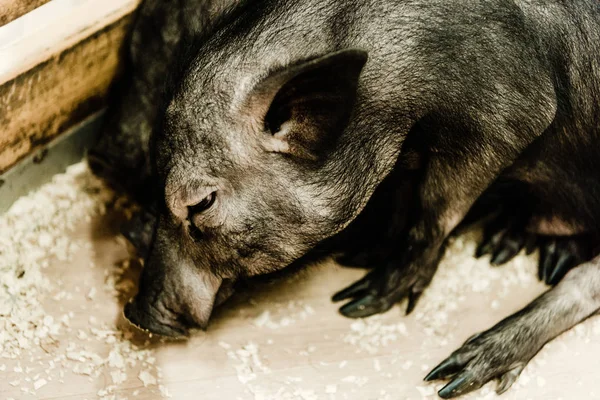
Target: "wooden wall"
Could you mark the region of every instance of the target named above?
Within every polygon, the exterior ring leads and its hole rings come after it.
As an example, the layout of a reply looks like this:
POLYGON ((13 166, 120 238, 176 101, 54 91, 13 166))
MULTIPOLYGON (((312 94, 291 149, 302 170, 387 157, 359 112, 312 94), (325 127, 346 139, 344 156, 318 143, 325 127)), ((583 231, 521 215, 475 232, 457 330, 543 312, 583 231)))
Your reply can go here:
MULTIPOLYGON (((81 121, 104 106, 107 92, 111 82, 119 70, 122 44, 132 18, 132 13, 140 0, 53 0, 43 7, 23 16, 0 28, 0 173, 5 171, 25 156, 36 150, 68 128, 81 121)), ((32 1, 12 0, 13 3, 35 3, 32 1)), ((5 3, 10 0, 0 0, 5 3)))
POLYGON ((0 26, 2 26, 42 5, 51 0, 0 0, 0 26))

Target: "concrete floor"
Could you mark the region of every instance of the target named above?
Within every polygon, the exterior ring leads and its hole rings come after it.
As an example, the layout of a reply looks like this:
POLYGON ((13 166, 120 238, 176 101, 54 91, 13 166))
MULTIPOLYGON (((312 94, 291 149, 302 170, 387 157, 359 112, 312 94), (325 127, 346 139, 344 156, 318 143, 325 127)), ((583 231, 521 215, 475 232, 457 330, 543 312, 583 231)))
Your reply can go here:
MULTIPOLYGON (((330 262, 276 282, 258 284, 237 296, 216 312, 208 332, 196 334, 186 342, 165 342, 137 331, 121 318, 122 305, 134 292, 140 265, 130 260, 126 243, 115 234, 120 212, 103 212, 104 204, 115 200, 80 166, 28 199, 30 209, 22 205, 0 218, 0 282, 16 289, 0 299, 0 374, 0 399, 157 399, 161 398, 217 400, 242 399, 434 399, 440 384, 424 384, 422 377, 473 333, 487 328, 528 303, 546 288, 535 279, 535 259, 520 257, 503 268, 491 268, 486 260, 473 260, 474 243, 472 235, 455 239, 432 284, 411 316, 403 316, 403 307, 396 307, 384 315, 359 321, 343 318, 329 299, 332 293, 362 276, 363 271, 341 268, 330 262), (48 233, 42 224, 34 230, 28 228, 28 218, 43 222, 46 211, 55 213, 48 233), (51 210, 41 203, 50 196, 50 201, 68 201, 61 210, 51 210), (77 207, 86 210, 79 215, 71 215, 77 207), (13 233, 29 229, 27 235, 13 233)), ((503 399, 600 399, 596 365, 600 352, 600 321, 592 318, 542 350, 503 399)), ((464 399, 496 398, 493 383, 464 399)))

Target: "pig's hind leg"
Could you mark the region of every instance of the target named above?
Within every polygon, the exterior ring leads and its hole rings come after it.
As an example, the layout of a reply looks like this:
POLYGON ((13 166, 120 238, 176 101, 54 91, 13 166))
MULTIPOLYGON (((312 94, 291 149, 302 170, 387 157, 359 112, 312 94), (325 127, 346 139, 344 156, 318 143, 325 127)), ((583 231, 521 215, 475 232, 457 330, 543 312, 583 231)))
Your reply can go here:
POLYGON ((532 211, 536 208, 531 200, 522 199, 517 202, 509 200, 504 202, 501 211, 484 225, 483 238, 476 250, 476 257, 491 255, 491 265, 502 265, 511 260, 524 249, 528 255, 539 248, 539 256, 538 275, 539 279, 549 285, 555 285, 562 279, 569 270, 591 259, 598 240, 593 234, 575 232, 571 235, 565 235, 569 232, 553 232, 541 227, 549 225, 540 221, 532 211))
POLYGON ((499 394, 505 392, 516 380, 523 369, 544 345, 557 336, 600 310, 600 255, 591 261, 571 270, 559 284, 542 295, 520 311, 505 319, 486 331, 471 337, 466 343, 452 354, 427 375, 426 380, 453 379, 438 394, 443 398, 449 398, 461 395, 477 389, 493 379, 499 379, 497 390, 499 394))
POLYGON ((569 236, 557 236, 539 235, 526 229, 526 221, 508 217, 501 214, 497 218, 485 225, 483 238, 476 251, 476 257, 481 257, 485 255, 491 255, 491 265, 502 265, 511 260, 525 248, 525 254, 529 255, 539 248, 538 278, 549 285, 555 285, 564 277, 567 272, 578 265, 590 260, 593 254, 595 240, 592 235, 584 234, 569 236))
POLYGON ((530 216, 530 212, 528 208, 520 208, 511 210, 511 206, 505 205, 502 210, 484 225, 483 233, 483 237, 476 250, 476 257, 479 258, 485 255, 491 255, 491 265, 502 265, 514 258, 524 248, 527 254, 531 254, 535 249, 535 245, 536 237, 525 229, 530 216))
POLYGON ((590 260, 595 252, 595 244, 597 240, 592 234, 582 234, 573 236, 545 236, 541 235, 537 237, 536 245, 539 249, 540 253, 538 271, 538 278, 542 281, 549 285, 555 285, 564 277, 567 272, 581 264, 590 260))

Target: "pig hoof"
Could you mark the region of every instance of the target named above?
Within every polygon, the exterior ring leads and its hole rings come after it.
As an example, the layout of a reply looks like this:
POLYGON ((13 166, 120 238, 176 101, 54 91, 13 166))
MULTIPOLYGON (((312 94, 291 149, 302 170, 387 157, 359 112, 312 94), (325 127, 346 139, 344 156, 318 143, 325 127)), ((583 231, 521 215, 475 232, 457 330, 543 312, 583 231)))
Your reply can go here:
POLYGON ((540 251, 538 274, 539 279, 550 285, 556 285, 566 274, 571 269, 591 259, 593 255, 593 251, 591 242, 588 238, 580 236, 574 237, 552 237, 540 236, 538 240, 538 244, 540 251))
POLYGON ((350 299, 352 300, 340 308, 340 313, 346 317, 355 318, 362 318, 387 311, 396 303, 408 297, 408 302, 406 313, 409 314, 413 311, 424 289, 430 282, 435 269, 429 274, 414 274, 414 276, 404 276, 401 282, 394 285, 389 284, 393 275, 399 275, 396 267, 394 273, 390 273, 387 268, 377 268, 369 273, 362 279, 335 294, 331 299, 335 302, 350 299))
POLYGON ((570 270, 578 265, 590 260, 593 255, 593 241, 586 235, 566 237, 559 237, 536 235, 525 231, 522 224, 519 224, 516 218, 503 214, 485 227, 483 240, 476 250, 476 257, 481 257, 490 253, 492 265, 501 265, 511 260, 525 247, 526 254, 530 254, 538 247, 540 251, 538 274, 539 279, 549 285, 556 285, 566 274, 570 270))
POLYGON ((508 390, 517 379, 525 366, 539 349, 533 347, 525 340, 517 341, 513 340, 522 333, 518 325, 506 320, 492 329, 472 337, 460 348, 435 368, 425 377, 426 381, 451 379, 452 380, 437 393, 442 398, 451 398, 465 394, 478 389, 493 379, 498 379, 499 383, 496 389, 497 394, 501 394, 508 390))
POLYGON ((484 228, 484 237, 481 243, 476 250, 476 257, 479 258, 490 253, 492 265, 502 265, 514 258, 524 247, 529 255, 535 248, 535 236, 528 233, 523 229, 519 228, 519 225, 515 225, 509 221, 508 224, 503 218, 499 218, 484 228))

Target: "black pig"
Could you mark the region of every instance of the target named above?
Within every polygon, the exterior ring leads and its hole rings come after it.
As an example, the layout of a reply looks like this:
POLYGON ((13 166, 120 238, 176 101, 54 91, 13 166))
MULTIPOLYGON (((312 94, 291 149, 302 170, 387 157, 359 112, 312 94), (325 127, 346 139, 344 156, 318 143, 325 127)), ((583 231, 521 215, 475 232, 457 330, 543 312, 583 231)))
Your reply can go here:
POLYGON ((410 292, 416 297, 432 277, 446 237, 463 218, 474 202, 553 121, 557 106, 552 74, 547 71, 547 55, 520 7, 500 2, 482 5, 477 2, 457 4, 388 1, 367 7, 356 2, 262 1, 244 3, 225 16, 208 40, 200 42, 173 92, 155 139, 157 170, 165 191, 165 204, 142 281, 140 297, 147 291, 165 313, 153 315, 142 302, 133 302, 130 312, 167 331, 183 316, 204 327, 210 314, 211 302, 197 302, 197 298, 214 299, 221 281, 280 269, 312 249, 315 245, 345 228, 359 214, 375 190, 402 157, 404 141, 412 141, 423 162, 416 195, 418 206, 409 228, 398 233, 394 252, 386 261, 388 267, 376 268, 386 296, 372 296, 346 306, 342 311, 353 317, 383 311, 410 292), (156 294, 187 286, 177 278, 187 271, 207 287, 192 287, 187 298, 162 298, 156 294), (487 22, 484 28, 469 23, 477 17, 487 22), (468 56, 477 51, 477 63, 468 56))
MULTIPOLYGON (((600 113, 600 5, 596 0, 558 1, 463 0, 450 2, 434 1, 265 0, 243 2, 220 17, 209 34, 194 38, 180 69, 170 71, 175 83, 165 98, 152 144, 157 185, 163 194, 156 231, 137 296, 126 307, 126 316, 134 323, 153 332, 171 336, 184 335, 190 327, 206 327, 214 304, 226 298, 237 279, 280 270, 338 234, 343 235, 372 210, 379 191, 390 219, 376 224, 385 228, 376 244, 370 242, 350 258, 349 262, 368 262, 374 269, 364 279, 334 296, 336 300, 353 299, 340 310, 349 317, 363 317, 385 311, 407 296, 411 310, 433 276, 449 235, 463 220, 476 201, 498 191, 512 194, 498 198, 503 218, 490 225, 479 253, 494 253, 494 263, 504 262, 525 245, 525 232, 546 236, 539 245, 544 251, 540 269, 543 279, 555 284, 571 267, 594 257, 600 212, 600 185, 596 160, 600 113)), ((429 375, 427 379, 454 378, 439 394, 449 398, 473 390, 491 379, 500 378, 499 392, 508 388, 531 357, 551 338, 598 310, 597 258, 568 273, 564 281, 519 313, 469 341, 429 375)))

